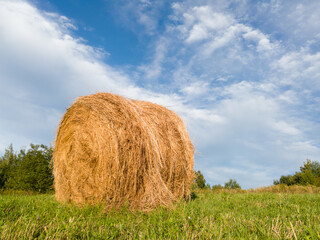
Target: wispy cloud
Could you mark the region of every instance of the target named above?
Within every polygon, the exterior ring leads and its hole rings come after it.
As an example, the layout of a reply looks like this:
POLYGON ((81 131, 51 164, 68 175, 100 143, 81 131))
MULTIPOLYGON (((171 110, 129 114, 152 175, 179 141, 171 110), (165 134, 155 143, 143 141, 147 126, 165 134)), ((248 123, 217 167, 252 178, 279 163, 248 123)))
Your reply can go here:
MULTIPOLYGON (((137 28, 144 28, 144 31, 140 32, 141 33, 152 36, 158 33, 161 19, 162 19, 163 10, 167 7, 169 1, 164 0, 160 1, 140 0, 126 1, 128 0, 118 0, 113 2, 112 7, 113 13, 116 17, 117 22, 132 30, 134 32, 138 34, 137 28)), ((106 1, 106 2, 110 8, 110 1, 106 1)))
POLYGON ((278 61, 274 62, 273 67, 278 70, 281 75, 281 79, 283 84, 292 86, 298 88, 303 88, 310 89, 310 91, 314 91, 318 92, 320 89, 320 52, 312 53, 307 49, 303 49, 300 51, 296 51, 290 52, 282 56, 278 61))

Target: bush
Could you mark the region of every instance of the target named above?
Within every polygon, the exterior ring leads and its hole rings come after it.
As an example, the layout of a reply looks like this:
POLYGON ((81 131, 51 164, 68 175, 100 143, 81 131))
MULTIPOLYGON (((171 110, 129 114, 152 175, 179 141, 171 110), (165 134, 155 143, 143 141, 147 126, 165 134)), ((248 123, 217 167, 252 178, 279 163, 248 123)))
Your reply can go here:
POLYGON ((223 186, 219 184, 218 185, 214 185, 212 186, 212 190, 219 190, 223 189, 223 186))
POLYGON ((239 189, 237 188, 241 189, 240 185, 235 181, 237 180, 231 179, 227 182, 226 182, 224 187, 228 189, 239 189))

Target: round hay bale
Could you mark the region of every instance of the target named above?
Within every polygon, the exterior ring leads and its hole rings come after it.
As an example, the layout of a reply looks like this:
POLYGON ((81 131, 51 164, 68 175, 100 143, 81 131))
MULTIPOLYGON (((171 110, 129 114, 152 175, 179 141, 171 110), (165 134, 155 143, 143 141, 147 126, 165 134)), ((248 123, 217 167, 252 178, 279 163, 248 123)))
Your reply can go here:
POLYGON ((55 195, 58 201, 65 202, 73 202, 81 206, 86 203, 93 204, 102 203, 107 209, 116 208, 127 205, 132 209, 148 210, 160 205, 169 207, 173 201, 190 195, 190 186, 193 180, 193 155, 194 149, 182 120, 173 112, 159 105, 143 101, 130 100, 117 95, 106 93, 98 93, 78 98, 66 112, 60 124, 55 143, 53 158, 54 167, 55 195))

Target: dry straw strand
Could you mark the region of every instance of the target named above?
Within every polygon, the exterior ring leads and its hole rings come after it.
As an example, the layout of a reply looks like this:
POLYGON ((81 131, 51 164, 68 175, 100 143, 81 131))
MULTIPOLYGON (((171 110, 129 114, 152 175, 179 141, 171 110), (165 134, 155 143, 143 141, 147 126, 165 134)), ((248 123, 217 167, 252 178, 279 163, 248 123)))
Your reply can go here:
POLYGON ((55 183, 55 194, 58 201, 75 203, 79 205, 88 204, 104 204, 107 210, 113 208, 118 208, 127 204, 131 209, 150 210, 160 205, 165 206, 171 206, 172 202, 183 197, 190 196, 190 186, 193 180, 193 159, 194 149, 182 120, 173 112, 159 105, 148 102, 126 99, 120 96, 108 93, 98 93, 92 95, 84 96, 77 99, 69 108, 61 121, 56 138, 53 158, 55 183))

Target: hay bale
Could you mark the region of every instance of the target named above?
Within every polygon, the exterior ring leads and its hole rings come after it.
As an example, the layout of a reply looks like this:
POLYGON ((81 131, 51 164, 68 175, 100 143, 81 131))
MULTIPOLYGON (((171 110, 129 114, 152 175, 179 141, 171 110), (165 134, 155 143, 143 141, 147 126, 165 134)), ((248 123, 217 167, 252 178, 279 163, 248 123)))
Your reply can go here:
POLYGON ((73 202, 79 205, 102 203, 108 208, 117 208, 127 204, 132 209, 148 210, 160 205, 169 206, 173 201, 190 194, 189 189, 193 179, 193 147, 183 122, 175 113, 161 106, 148 102, 132 100, 108 93, 99 93, 78 98, 66 112, 60 124, 55 143, 53 158, 54 163, 55 193, 57 200, 63 202, 73 202))

